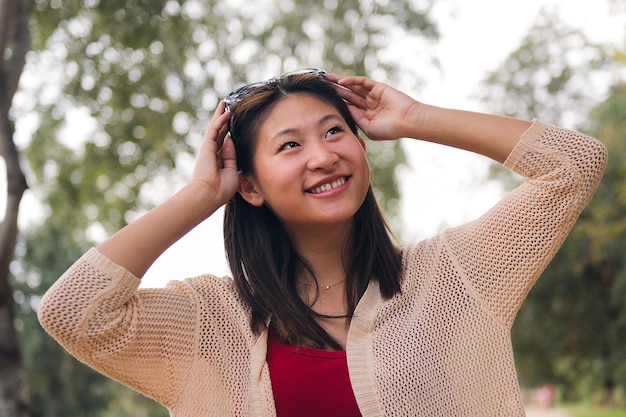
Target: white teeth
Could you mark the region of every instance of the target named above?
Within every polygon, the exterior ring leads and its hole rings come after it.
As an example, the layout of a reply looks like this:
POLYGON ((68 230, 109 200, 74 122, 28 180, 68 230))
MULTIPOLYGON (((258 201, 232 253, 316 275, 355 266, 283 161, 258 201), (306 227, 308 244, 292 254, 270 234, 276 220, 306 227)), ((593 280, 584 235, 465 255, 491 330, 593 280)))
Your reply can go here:
POLYGON ((316 187, 309 191, 313 194, 318 194, 338 187, 346 183, 346 177, 342 177, 337 179, 331 183, 324 184, 320 186, 316 187))

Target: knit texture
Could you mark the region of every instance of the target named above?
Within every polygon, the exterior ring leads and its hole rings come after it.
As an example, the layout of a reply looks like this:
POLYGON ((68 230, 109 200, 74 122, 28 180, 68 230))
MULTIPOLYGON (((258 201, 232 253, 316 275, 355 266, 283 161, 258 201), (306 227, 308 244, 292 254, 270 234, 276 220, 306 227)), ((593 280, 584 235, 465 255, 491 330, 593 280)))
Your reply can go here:
MULTIPOLYGON (((363 416, 524 416, 510 338, 511 325, 530 288, 555 254, 597 186, 606 162, 606 150, 600 142, 578 133, 534 122, 504 164, 527 180, 479 219, 403 249, 402 293, 387 301, 382 298, 377 284, 372 281, 358 305, 350 329, 346 347, 351 384, 363 416)), ((166 288, 138 289, 139 280, 93 248, 84 255, 47 291, 37 313, 44 328, 78 359, 106 375, 162 403, 174 417, 241 416, 275 416, 270 377, 266 362, 267 334, 253 335, 249 325, 249 309, 240 297, 231 278, 206 275, 169 283, 166 288)))

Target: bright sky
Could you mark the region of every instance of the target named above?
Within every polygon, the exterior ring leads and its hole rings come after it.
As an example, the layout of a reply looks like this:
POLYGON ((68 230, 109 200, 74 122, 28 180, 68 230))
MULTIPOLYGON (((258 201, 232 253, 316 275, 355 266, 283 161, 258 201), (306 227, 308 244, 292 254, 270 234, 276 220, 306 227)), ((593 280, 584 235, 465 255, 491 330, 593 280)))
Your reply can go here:
MULTIPOLYGON (((440 106, 480 111, 479 105, 468 98, 488 71, 496 68, 514 50, 533 24, 541 7, 558 7, 563 20, 571 26, 583 29, 592 41, 610 41, 619 45, 624 39, 625 13, 619 15, 609 12, 608 1, 576 2, 569 0, 527 0, 523 1, 479 0, 464 2, 457 0, 439 9, 437 21, 442 35, 437 47, 437 52, 442 64, 442 74, 429 80, 427 88, 419 93, 419 100, 440 106)), ((408 141, 404 144, 409 154, 411 170, 402 173, 403 218, 406 244, 430 236, 443 227, 461 224, 480 215, 501 197, 501 190, 494 184, 484 183, 488 165, 486 160, 468 153, 423 143, 408 141)), ((219 211, 171 248, 156 262, 144 278, 143 286, 161 286, 169 280, 208 272, 218 275, 229 274, 223 252, 223 243, 221 230, 222 216, 219 211)))
MULTIPOLYGON (((561 19, 569 26, 582 29, 592 42, 610 42, 621 47, 626 39, 626 15, 622 1, 622 13, 611 12, 608 1, 581 2, 566 0, 527 0, 523 1, 475 0, 464 2, 458 0, 437 18, 443 38, 438 45, 438 55, 442 63, 442 74, 428 82, 425 90, 420 92, 418 99, 435 105, 475 111, 483 110, 478 103, 468 98, 478 90, 480 82, 488 72, 497 68, 511 52, 518 48, 522 39, 533 25, 541 8, 558 11, 561 19)), ((483 182, 488 168, 488 161, 469 153, 427 144, 407 142, 406 146, 411 156, 413 171, 404 184, 404 219, 410 232, 417 238, 427 237, 440 229, 442 225, 457 225, 472 219, 481 214, 500 198, 502 192, 496 185, 483 182), (419 190, 420 198, 412 198, 412 190, 419 190), (422 196, 426 189, 429 193, 427 198, 422 196)))
MULTIPOLYGON (((598 0, 591 2, 580 2, 568 0, 535 0, 515 1, 489 0, 452 0, 438 4, 436 21, 439 25, 442 36, 437 46, 437 54, 442 64, 442 74, 427 77, 427 86, 415 97, 424 102, 440 106, 480 111, 479 105, 468 98, 475 90, 487 71, 494 69, 514 50, 533 24, 541 7, 558 7, 562 20, 571 26, 583 29, 592 41, 610 41, 619 46, 624 43, 626 14, 610 12, 608 0, 598 0)), ((404 239, 407 244, 432 235, 445 226, 457 225, 476 217, 486 210, 502 195, 497 185, 484 183, 488 165, 486 160, 468 153, 409 140, 405 144, 412 168, 402 173, 404 239)), ((218 275, 229 274, 223 251, 222 214, 221 210, 169 249, 153 266, 144 277, 142 286, 161 286, 171 279, 178 279, 208 272, 218 275)), ((28 197, 21 208, 28 211, 28 197)))

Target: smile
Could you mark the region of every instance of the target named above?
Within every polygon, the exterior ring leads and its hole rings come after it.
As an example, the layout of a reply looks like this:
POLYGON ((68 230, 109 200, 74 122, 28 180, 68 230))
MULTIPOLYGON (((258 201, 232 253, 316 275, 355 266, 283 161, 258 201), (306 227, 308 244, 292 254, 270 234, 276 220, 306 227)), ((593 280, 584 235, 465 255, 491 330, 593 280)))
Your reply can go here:
POLYGON ((345 184, 346 182, 346 177, 341 177, 329 183, 328 183, 321 185, 309 190, 308 192, 312 194, 319 194, 339 187, 345 184))

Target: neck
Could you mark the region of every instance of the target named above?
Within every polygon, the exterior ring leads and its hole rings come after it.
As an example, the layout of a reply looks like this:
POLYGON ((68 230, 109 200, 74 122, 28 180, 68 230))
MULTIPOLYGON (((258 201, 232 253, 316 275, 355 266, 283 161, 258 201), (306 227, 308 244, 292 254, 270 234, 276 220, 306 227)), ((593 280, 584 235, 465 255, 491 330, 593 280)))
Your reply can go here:
MULTIPOLYGON (((301 229, 296 233, 289 233, 295 248, 302 257, 308 262, 319 281, 319 285, 328 285, 336 283, 345 278, 345 270, 344 249, 347 236, 347 232, 348 226, 343 228, 335 226, 321 229, 317 227, 313 230, 304 231, 301 229)), ((312 277, 304 276, 299 278, 305 283, 313 283, 312 277)))
MULTIPOLYGON (((291 239, 295 248, 311 267, 313 275, 306 270, 296 277, 299 293, 304 302, 316 313, 320 315, 319 320, 328 320, 335 321, 332 326, 340 326, 344 332, 349 321, 345 318, 348 310, 345 281, 346 276, 345 263, 345 245, 351 230, 351 223, 341 226, 314 227, 308 230, 298 229, 298 233, 289 233, 291 239)), ((346 338, 333 335, 336 339, 341 340, 346 338)))

